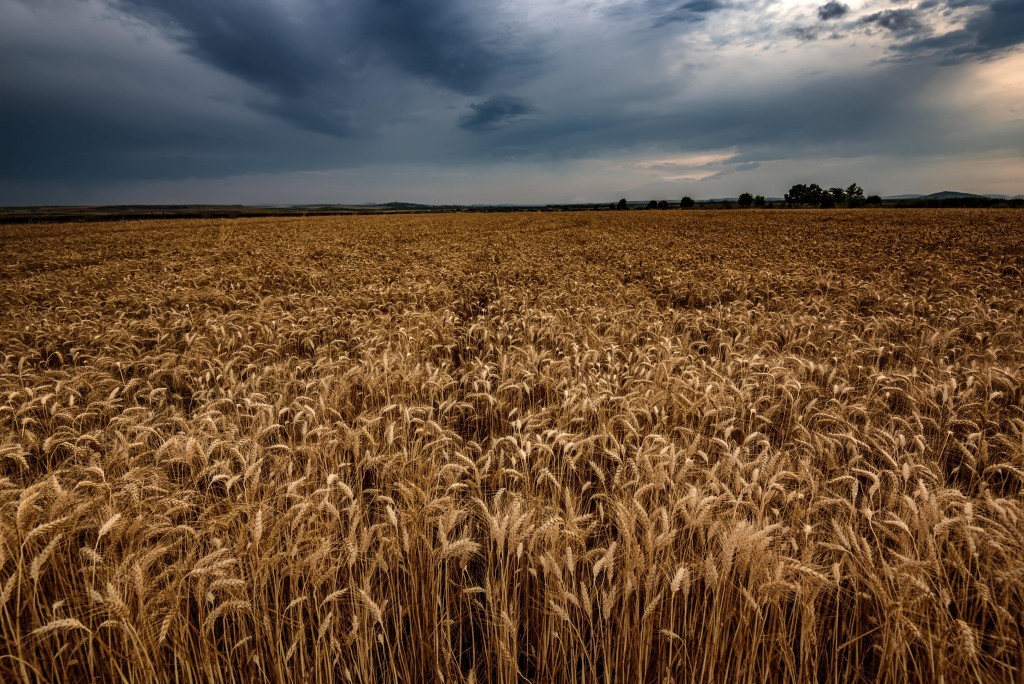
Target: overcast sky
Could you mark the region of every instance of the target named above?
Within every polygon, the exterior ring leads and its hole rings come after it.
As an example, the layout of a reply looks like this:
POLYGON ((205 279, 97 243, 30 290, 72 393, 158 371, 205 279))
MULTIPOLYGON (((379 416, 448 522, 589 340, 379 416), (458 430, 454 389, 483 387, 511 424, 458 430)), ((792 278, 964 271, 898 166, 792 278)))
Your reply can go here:
POLYGON ((947 189, 1015 195, 1024 192, 1024 0, 835 1, 759 0, 0 0, 0 205, 81 203, 554 202, 734 196, 742 191, 779 196, 794 183, 861 184, 869 194, 927 193, 947 189))

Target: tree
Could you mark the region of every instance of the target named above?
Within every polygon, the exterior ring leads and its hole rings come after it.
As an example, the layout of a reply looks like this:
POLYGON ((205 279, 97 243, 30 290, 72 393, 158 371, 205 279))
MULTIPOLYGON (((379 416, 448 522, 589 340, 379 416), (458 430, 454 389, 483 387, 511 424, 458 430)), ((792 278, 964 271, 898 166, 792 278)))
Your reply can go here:
POLYGON ((814 205, 820 205, 826 192, 816 183, 813 183, 807 186, 807 195, 808 203, 814 205))
POLYGON ((695 201, 691 198, 685 195, 680 201, 680 208, 684 209, 693 208, 695 205, 695 201))
POLYGON ((666 200, 662 200, 658 202, 657 207, 659 209, 668 209, 668 204, 666 200))
POLYGON ((627 205, 627 201, 624 197, 623 199, 620 199, 617 205, 617 209, 620 210, 625 210, 629 207, 627 205))
POLYGON ((742 208, 748 208, 753 205, 754 199, 753 195, 749 192, 745 192, 740 194, 738 200, 738 205, 742 208))
POLYGON ((803 196, 803 191, 806 186, 799 184, 794 184, 784 196, 785 203, 789 206, 796 204, 797 200, 803 196))
POLYGON ((836 203, 831 194, 827 192, 824 192, 819 207, 823 209, 831 209, 835 207, 836 203))
POLYGON ((813 183, 809 185, 797 184, 791 187, 790 191, 785 196, 785 200, 788 206, 819 206, 822 202, 825 191, 817 184, 813 183))
POLYGON ((657 209, 658 205, 657 201, 653 200, 651 200, 647 205, 646 209, 657 209))
POLYGON ((827 191, 833 201, 833 205, 836 206, 843 204, 846 200, 846 193, 841 187, 832 187, 827 191))
POLYGON ((871 195, 866 198, 865 204, 871 206, 881 206, 883 202, 881 197, 877 195, 871 195))
POLYGON ((855 207, 862 206, 865 202, 864 190, 857 184, 853 182, 845 191, 848 207, 855 207))
POLYGON ((766 204, 764 196, 760 195, 756 195, 754 198, 753 203, 754 206, 764 208, 766 204))

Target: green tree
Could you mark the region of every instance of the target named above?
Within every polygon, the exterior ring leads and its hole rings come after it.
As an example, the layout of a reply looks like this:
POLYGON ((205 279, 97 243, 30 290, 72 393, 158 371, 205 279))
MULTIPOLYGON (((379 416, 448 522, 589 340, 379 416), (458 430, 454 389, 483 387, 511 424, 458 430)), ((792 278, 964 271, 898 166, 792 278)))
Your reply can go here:
POLYGON ((842 204, 846 201, 846 193, 841 187, 832 187, 827 191, 833 201, 834 206, 838 206, 842 204))
POLYGON ((680 208, 684 209, 693 208, 695 205, 695 201, 691 198, 685 195, 680 201, 680 208))
POLYGON ((737 204, 742 208, 748 208, 753 205, 754 201, 754 197, 750 192, 745 192, 741 194, 740 193, 737 204))
POLYGON ((657 208, 663 210, 668 209, 668 203, 666 200, 662 200, 658 202, 657 208))
POLYGON ((658 205, 657 201, 653 200, 651 200, 647 205, 646 209, 657 209, 658 205))
POLYGON ((617 205, 617 209, 620 210, 625 210, 628 208, 627 201, 625 198, 621 198, 623 199, 620 199, 617 205))
POLYGON ((753 206, 762 208, 766 206, 765 198, 761 195, 755 195, 753 202, 753 206))

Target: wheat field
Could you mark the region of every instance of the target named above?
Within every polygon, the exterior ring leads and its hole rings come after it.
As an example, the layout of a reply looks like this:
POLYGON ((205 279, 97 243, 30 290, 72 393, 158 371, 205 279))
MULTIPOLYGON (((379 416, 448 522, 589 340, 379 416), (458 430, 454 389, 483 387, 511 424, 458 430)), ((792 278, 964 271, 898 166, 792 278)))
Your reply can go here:
POLYGON ((0 227, 0 680, 7 682, 600 682, 1023 681, 1024 653, 1024 214, 1010 210, 779 211, 401 215, 304 219, 186 220, 0 227))

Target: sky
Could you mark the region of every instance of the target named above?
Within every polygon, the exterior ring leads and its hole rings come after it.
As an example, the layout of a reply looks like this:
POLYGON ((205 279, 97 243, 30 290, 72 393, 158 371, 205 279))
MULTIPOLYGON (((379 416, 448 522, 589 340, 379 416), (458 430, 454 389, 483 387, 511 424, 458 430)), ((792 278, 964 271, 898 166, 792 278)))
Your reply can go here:
POLYGON ((746 192, 780 197, 793 183, 860 184, 868 194, 928 193, 943 190, 1014 195, 1024 193, 1024 0, 812 0, 0 0, 0 204, 345 203, 401 201, 431 203, 541 203, 724 197, 746 192))

